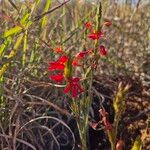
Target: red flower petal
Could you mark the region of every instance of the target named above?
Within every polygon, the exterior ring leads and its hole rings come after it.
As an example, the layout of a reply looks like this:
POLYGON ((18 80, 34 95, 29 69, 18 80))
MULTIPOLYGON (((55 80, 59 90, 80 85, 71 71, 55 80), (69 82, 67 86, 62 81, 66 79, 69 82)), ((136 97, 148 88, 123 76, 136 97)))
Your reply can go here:
POLYGON ((60 47, 57 47, 53 50, 58 53, 62 53, 63 51, 64 50, 60 47))
POLYGON ((72 65, 75 66, 81 66, 83 65, 79 64, 78 60, 76 58, 72 61, 72 65))
POLYGON ((79 64, 79 59, 83 59, 85 56, 93 51, 94 50, 90 49, 86 51, 84 51, 77 53, 72 62, 72 65, 75 66, 81 66, 83 65, 79 64))
POLYGON ((62 56, 55 62, 53 62, 53 61, 48 64, 50 65, 48 69, 49 70, 64 70, 65 66, 64 63, 68 61, 68 57, 66 56, 62 56))
POLYGON ((61 64, 57 62, 52 62, 48 63, 50 64, 49 68, 47 69, 51 71, 52 70, 64 70, 65 66, 64 64, 61 64))
POLYGON ((64 55, 60 57, 57 62, 62 63, 64 63, 68 61, 68 57, 64 55))
POLYGON ((54 75, 50 76, 51 79, 57 82, 59 82, 63 81, 64 77, 63 74, 57 74, 59 75, 54 75))
POLYGON ((78 95, 76 86, 72 86, 71 89, 71 93, 72 97, 77 97, 77 95, 78 95))
POLYGON ((103 34, 100 30, 99 32, 94 32, 88 35, 88 38, 95 40, 97 40, 101 38, 102 36, 103 38, 103 34))
POLYGON ((98 35, 95 33, 90 33, 92 34, 88 35, 88 38, 90 38, 94 40, 99 39, 98 35))
POLYGON ((76 78, 71 78, 68 80, 70 83, 77 84, 80 80, 80 78, 78 77, 74 77, 76 78))
POLYGON ((86 56, 89 52, 90 51, 84 51, 77 53, 78 54, 74 57, 78 58, 82 58, 86 56))
POLYGON ((98 123, 91 123, 91 127, 95 130, 97 129, 98 123))
POLYGON ((72 96, 73 97, 77 97, 82 91, 83 93, 83 90, 79 84, 80 78, 71 78, 69 79, 68 80, 69 84, 65 87, 64 92, 66 93, 70 92, 72 96))
POLYGON ((108 119, 108 115, 109 115, 104 109, 100 109, 99 112, 102 117, 102 121, 104 125, 106 130, 112 130, 112 126, 108 119))
POLYGON ((86 28, 89 29, 92 27, 92 23, 90 22, 86 22, 85 25, 86 28))
POLYGON ((71 87, 70 83, 69 85, 65 87, 64 92, 67 93, 70 91, 71 87))
POLYGON ((99 48, 99 51, 100 55, 105 56, 107 55, 107 51, 103 45, 102 44, 99 48))

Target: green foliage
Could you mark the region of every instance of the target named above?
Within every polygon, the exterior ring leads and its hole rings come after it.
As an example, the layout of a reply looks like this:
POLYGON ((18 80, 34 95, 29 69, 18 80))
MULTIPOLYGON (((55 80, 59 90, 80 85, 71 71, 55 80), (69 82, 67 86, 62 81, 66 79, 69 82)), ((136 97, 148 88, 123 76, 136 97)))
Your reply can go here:
MULTIPOLYGON (((54 49, 58 46, 62 46, 65 54, 69 54, 72 58, 76 53, 93 47, 92 43, 88 41, 84 25, 86 21, 91 21, 94 25, 96 22, 96 26, 95 30, 101 30, 102 16, 106 15, 105 17, 111 19, 113 24, 105 38, 109 37, 110 41, 108 43, 103 40, 99 41, 102 43, 95 42, 94 48, 96 54, 98 44, 103 44, 107 46, 109 54, 108 58, 102 58, 100 61, 91 59, 85 63, 90 64, 95 61, 101 65, 97 73, 101 72, 103 74, 121 74, 125 72, 126 74, 136 72, 134 69, 142 70, 142 65, 143 61, 148 61, 149 45, 149 17, 148 6, 135 11, 134 16, 131 21, 131 14, 133 14, 133 9, 128 9, 127 7, 123 7, 119 5, 109 9, 108 4, 108 0, 102 0, 102 5, 89 3, 86 1, 74 1, 78 5, 74 7, 74 3, 68 3, 62 6, 56 1, 48 0, 44 4, 42 0, 30 1, 24 1, 17 4, 11 0, 8 1, 12 5, 7 5, 7 1, 2 1, 3 9, 7 15, 1 19, 2 23, 0 27, 1 34, 0 53, 0 108, 3 107, 5 111, 9 106, 17 107, 18 104, 23 103, 23 106, 29 105, 28 109, 22 111, 28 111, 29 107, 32 112, 34 102, 25 103, 20 99, 15 99, 12 103, 8 100, 14 97, 12 97, 3 92, 3 85, 8 85, 5 87, 10 87, 15 94, 21 96, 28 91, 23 85, 23 89, 15 80, 17 88, 15 90, 12 86, 12 82, 14 78, 18 78, 23 81, 35 80, 31 83, 35 86, 29 88, 34 89, 39 81, 46 80, 46 84, 50 82, 48 78, 47 67, 47 63, 52 59, 59 57, 60 53, 55 53, 54 49), (56 10, 44 15, 45 12, 58 6, 60 5, 56 10), (37 18, 43 14, 43 16, 38 20, 37 18), (17 74, 21 71, 21 77, 17 74), (16 68, 17 72, 13 72, 16 68), (132 65, 133 62, 136 66, 132 65)), ((75 114, 80 114, 82 120, 78 121, 78 126, 80 130, 80 135, 83 140, 84 150, 88 147, 86 147, 89 111, 91 103, 91 90, 93 78, 92 71, 92 67, 84 69, 83 83, 89 88, 88 93, 90 96, 85 97, 79 101, 75 100, 72 101, 72 109, 75 114)), ((114 132, 110 132, 108 135, 113 144, 116 142, 119 123, 123 111, 125 107, 124 99, 127 91, 126 91, 121 87, 116 95, 114 102, 114 106, 116 114, 115 117, 114 132)), ((132 150, 140 150, 141 146, 141 142, 140 138, 137 138, 134 143, 132 150)), ((6 130, 12 121, 13 128, 15 123, 11 120, 9 125, 8 125, 10 114, 7 113, 8 118, 4 124, 2 121, 2 125, 6 124, 6 130)), ((70 61, 68 64, 67 76, 71 76, 72 70, 70 61)), ((64 85, 61 86, 52 84, 45 85, 45 82, 43 87, 63 87, 64 85)), ((16 116, 21 112, 16 113, 14 108, 8 108, 11 113, 14 111, 16 116)), ((0 111, 0 117, 5 117, 4 113, 0 111)), ((49 109, 49 106, 44 105, 44 109, 49 109)), ((49 95, 47 93, 47 98, 48 100, 49 95)), ((54 89, 51 90, 55 92, 54 89)))
POLYGON ((20 45, 22 41, 23 35, 22 33, 17 39, 13 49, 8 56, 8 61, 4 64, 3 65, 1 69, 0 70, 0 79, 2 77, 5 72, 8 68, 12 58, 15 57, 15 56, 20 45))
POLYGON ((22 29, 22 27, 18 26, 15 27, 5 31, 3 37, 5 38, 9 36, 11 36, 21 31, 22 29))
MULTIPOLYGON (((44 10, 44 12, 43 13, 48 11, 50 7, 51 3, 51 0, 47 0, 44 10)), ((45 15, 42 19, 42 22, 41 25, 43 29, 46 25, 47 23, 47 17, 45 15)))
POLYGON ((13 38, 9 37, 5 39, 4 42, 0 47, 0 56, 2 56, 5 50, 8 48, 12 41, 12 39, 13 38))

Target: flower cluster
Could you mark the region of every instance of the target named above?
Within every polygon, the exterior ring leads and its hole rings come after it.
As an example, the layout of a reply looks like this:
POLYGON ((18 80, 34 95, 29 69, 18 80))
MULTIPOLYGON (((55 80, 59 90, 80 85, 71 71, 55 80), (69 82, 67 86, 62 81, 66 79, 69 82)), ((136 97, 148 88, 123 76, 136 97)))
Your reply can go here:
POLYGON ((77 97, 79 93, 82 93, 84 91, 82 87, 80 86, 79 81, 80 83, 80 78, 76 77, 74 78, 72 78, 68 79, 68 83, 70 83, 65 87, 64 92, 67 93, 70 91, 72 93, 72 97, 77 97))
MULTIPOLYGON (((60 83, 62 82, 66 82, 66 87, 64 88, 64 92, 66 93, 70 93, 72 97, 76 97, 84 91, 80 84, 80 77, 76 77, 72 76, 72 71, 75 66, 82 67, 83 67, 83 63, 81 63, 81 59, 82 61, 87 55, 91 55, 94 54, 94 50, 93 49, 89 49, 89 50, 78 52, 75 56, 70 58, 70 55, 62 55, 57 61, 53 61, 49 62, 49 66, 48 70, 51 71, 55 71, 54 74, 55 75, 50 75, 50 79, 51 79, 56 82, 60 83)), ((91 32, 87 35, 87 37, 92 40, 98 40, 104 37, 104 33, 101 31, 95 31, 94 28, 93 30, 94 26, 91 22, 86 22, 85 25, 85 29, 91 32)), ((105 47, 102 45, 100 45, 99 48, 99 52, 100 56, 105 56, 107 55, 107 51, 105 47)), ((54 52, 64 54, 64 53, 63 49, 59 46, 54 48, 54 52)), ((111 22, 107 20, 102 24, 105 26, 110 26, 111 24, 111 22)))
POLYGON ((93 49, 88 49, 90 50, 82 51, 76 54, 74 58, 72 63, 73 63, 74 66, 78 66, 82 67, 83 65, 80 63, 79 62, 85 58, 88 54, 92 54, 93 53, 93 49))
POLYGON ((60 71, 55 75, 50 75, 50 78, 56 82, 61 82, 65 80, 67 81, 67 84, 64 90, 65 93, 69 93, 70 92, 72 96, 72 97, 76 97, 81 93, 83 92, 83 88, 80 85, 80 78, 76 77, 70 77, 66 76, 66 71, 64 71, 70 68, 67 68, 67 64, 69 60, 68 56, 64 55, 62 56, 56 61, 49 62, 49 66, 48 70, 51 71, 55 70, 56 71, 60 71))
POLYGON ((106 130, 111 130, 112 128, 111 122, 110 124, 108 117, 109 115, 104 109, 100 109, 99 112, 102 117, 102 120, 101 121, 104 125, 106 130))
POLYGON ((54 52, 59 53, 63 53, 64 52, 62 48, 63 47, 57 46, 59 47, 55 47, 54 52))
POLYGON ((54 62, 55 61, 49 62, 49 66, 48 70, 50 71, 54 70, 61 71, 61 73, 59 73, 56 75, 51 75, 50 78, 55 81, 58 82, 60 82, 64 80, 64 73, 63 73, 65 68, 65 64, 68 60, 68 57, 64 55, 62 56, 58 59, 58 60, 54 62))
MULTIPOLYGON (((90 30, 90 33, 88 34, 88 38, 94 40, 101 40, 99 39, 104 38, 104 33, 100 30, 101 31, 96 31, 93 29, 94 25, 93 26, 91 22, 86 22, 85 24, 85 28, 88 30, 90 30)), ((106 56, 107 55, 107 51, 105 47, 102 45, 100 45, 99 48, 99 54, 102 56, 106 56)), ((110 26, 112 23, 108 20, 104 20, 103 24, 101 25, 104 26, 110 26)))
POLYGON ((109 118, 109 114, 103 109, 101 109, 100 108, 99 113, 102 119, 98 122, 96 123, 90 123, 91 127, 95 130, 97 130, 99 128, 100 124, 103 124, 106 130, 109 131, 107 130, 112 130, 112 125, 109 121, 108 116, 109 118))

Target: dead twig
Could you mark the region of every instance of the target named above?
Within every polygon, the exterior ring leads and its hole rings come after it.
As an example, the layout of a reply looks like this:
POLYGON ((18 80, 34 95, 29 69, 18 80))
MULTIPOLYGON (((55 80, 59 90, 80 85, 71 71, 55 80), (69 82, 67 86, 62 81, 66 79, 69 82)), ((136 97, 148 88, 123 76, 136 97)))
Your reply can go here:
MULTIPOLYGON (((35 99, 36 99, 40 100, 45 103, 45 104, 50 106, 54 108, 54 109, 58 111, 62 114, 69 115, 67 116, 72 116, 67 110, 63 109, 52 103, 40 97, 33 95, 26 94, 24 95, 35 99)), ((27 104, 35 105, 39 105, 39 103, 37 102, 27 102, 27 104)), ((43 103, 42 104, 43 106, 43 103)))
POLYGON ((34 20, 32 21, 38 21, 44 17, 44 16, 49 14, 61 7, 70 1, 71 0, 68 0, 62 3, 57 6, 56 6, 48 11, 43 13, 43 14, 36 16, 34 20))

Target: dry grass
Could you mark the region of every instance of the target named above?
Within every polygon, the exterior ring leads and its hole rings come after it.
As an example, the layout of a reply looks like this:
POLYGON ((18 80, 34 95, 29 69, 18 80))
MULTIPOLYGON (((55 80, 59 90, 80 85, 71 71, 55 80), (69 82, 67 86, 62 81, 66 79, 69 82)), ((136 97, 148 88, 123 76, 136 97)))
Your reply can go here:
MULTIPOLYGON (((48 78, 49 74, 47 71, 48 66, 48 62, 59 56, 54 51, 55 46, 62 46, 65 51, 72 51, 72 55, 91 46, 90 42, 86 45, 87 42, 83 33, 84 29, 84 22, 89 21, 94 22, 93 16, 95 15, 95 5, 90 3, 83 3, 81 4, 76 1, 72 3, 69 2, 63 5, 58 2, 52 2, 46 9, 43 4, 38 4, 38 0, 34 3, 28 1, 16 3, 16 8, 9 3, 1 0, 0 11, 0 18, 2 21, 0 27, 0 121, 0 149, 27 150, 30 146, 30 149, 43 149, 49 145, 54 150, 67 145, 70 149, 77 145, 79 141, 75 142, 75 138, 73 132, 68 125, 73 117, 70 111, 68 99, 64 94, 63 96, 61 87, 55 87, 48 78), (43 19, 41 14, 50 9, 52 11, 43 19), (14 31, 14 27, 18 29, 14 31)), ((117 5, 111 6, 106 3, 104 8, 108 8, 104 16, 112 21, 112 25, 107 33, 106 37, 109 37, 110 41, 101 41, 107 48, 109 52, 109 56, 107 60, 101 60, 99 70, 96 74, 97 76, 101 76, 100 82, 105 81, 104 86, 109 80, 107 77, 117 76, 124 76, 137 77, 144 87, 141 91, 144 93, 140 98, 145 94, 149 98, 150 64, 149 60, 150 52, 150 3, 140 6, 136 9, 126 5, 117 5)), ((150 110, 148 103, 144 104, 141 98, 136 106, 137 107, 141 107, 140 112, 144 109, 150 110)), ((147 118, 147 129, 140 127, 145 136, 149 131, 149 121, 147 118)), ((146 139, 145 150, 149 148, 149 144, 146 139)), ((115 87, 113 90, 113 95, 115 92, 115 87)), ((149 112, 148 110, 147 115, 149 118, 149 112)), ((112 83, 107 85, 111 87, 112 83)), ((147 135, 144 139, 149 137, 147 135)), ((113 86, 116 87, 117 83, 113 86)))

